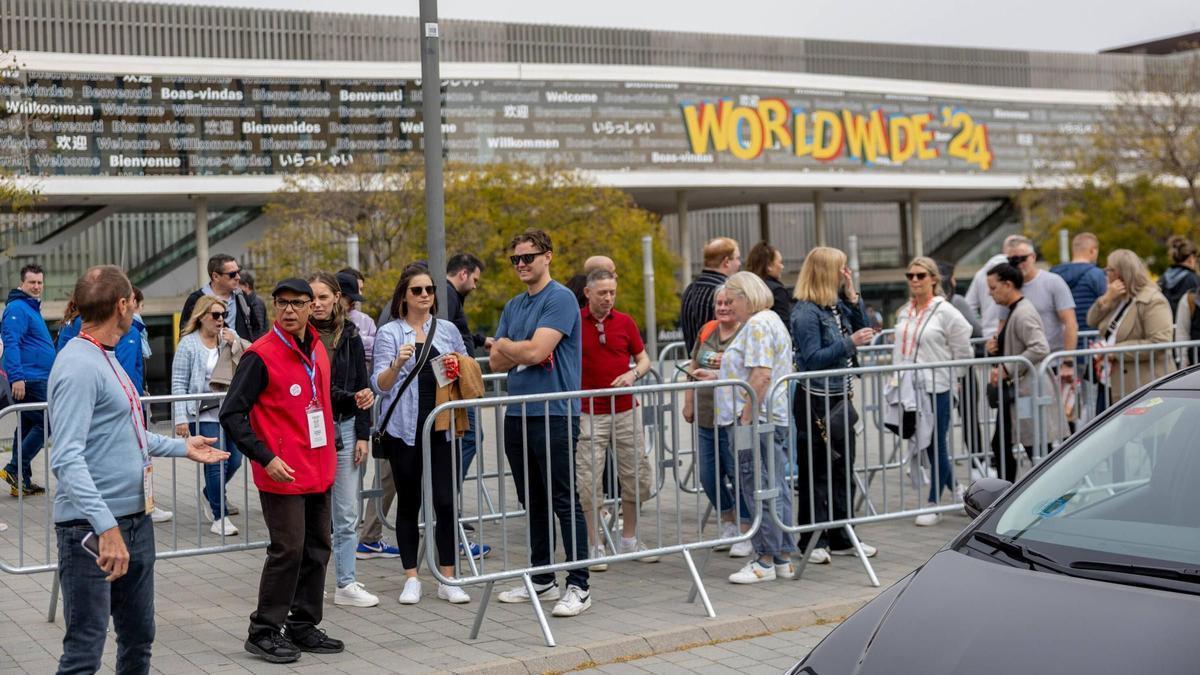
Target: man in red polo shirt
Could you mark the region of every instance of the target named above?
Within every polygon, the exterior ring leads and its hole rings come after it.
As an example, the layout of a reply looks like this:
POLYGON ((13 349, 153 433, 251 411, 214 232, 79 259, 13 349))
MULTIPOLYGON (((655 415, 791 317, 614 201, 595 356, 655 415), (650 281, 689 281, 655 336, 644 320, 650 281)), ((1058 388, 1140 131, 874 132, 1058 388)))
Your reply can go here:
MULTIPOLYGON (((653 474, 649 460, 643 450, 644 442, 641 420, 632 395, 583 398, 579 437, 576 448, 576 476, 577 490, 587 523, 590 558, 606 555, 596 529, 597 511, 596 494, 602 494, 604 466, 612 447, 616 458, 616 471, 621 489, 623 524, 618 554, 645 549, 638 541, 638 514, 640 503, 650 497, 653 474)), ((591 390, 631 386, 651 369, 651 362, 632 316, 614 310, 617 287, 616 275, 605 268, 589 273, 585 293, 588 303, 582 310, 582 389, 591 390)), ((591 566, 592 571, 604 571, 606 564, 591 566)), ((657 562, 658 557, 641 558, 641 562, 657 562)))

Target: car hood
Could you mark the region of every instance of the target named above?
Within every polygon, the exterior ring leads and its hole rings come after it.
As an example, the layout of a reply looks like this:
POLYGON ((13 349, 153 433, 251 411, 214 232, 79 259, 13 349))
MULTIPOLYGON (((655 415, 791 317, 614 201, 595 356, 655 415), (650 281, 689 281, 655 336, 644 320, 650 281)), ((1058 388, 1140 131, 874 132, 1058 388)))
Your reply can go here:
POLYGON ((1164 673, 1200 673, 1200 640, 1195 639, 1195 622, 1200 613, 1200 596, 1134 587, 1015 568, 947 550, 935 555, 923 568, 876 598, 829 635, 795 671, 811 675, 874 674, 901 675, 1052 673, 1056 675, 1147 672, 1164 673))

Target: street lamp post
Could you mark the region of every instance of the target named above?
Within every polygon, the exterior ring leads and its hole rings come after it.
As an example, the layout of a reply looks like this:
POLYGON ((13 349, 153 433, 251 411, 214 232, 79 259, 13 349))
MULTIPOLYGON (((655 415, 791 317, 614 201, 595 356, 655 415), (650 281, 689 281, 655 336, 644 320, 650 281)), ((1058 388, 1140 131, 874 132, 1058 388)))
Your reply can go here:
POLYGON ((437 296, 440 318, 447 318, 446 260, 444 219, 443 152, 441 117, 441 92, 439 50, 440 31, 438 21, 436 0, 420 0, 419 28, 421 32, 422 96, 422 111, 424 146, 425 190, 428 265, 433 280, 437 287, 437 296))

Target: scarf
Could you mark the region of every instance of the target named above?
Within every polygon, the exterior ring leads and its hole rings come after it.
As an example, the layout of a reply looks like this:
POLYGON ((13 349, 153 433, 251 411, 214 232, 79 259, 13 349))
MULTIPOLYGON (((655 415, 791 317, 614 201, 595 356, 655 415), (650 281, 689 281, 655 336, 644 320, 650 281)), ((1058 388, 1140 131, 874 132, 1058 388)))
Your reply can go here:
POLYGON ((342 325, 331 318, 326 320, 319 320, 314 318, 310 321, 316 329, 319 337, 331 361, 333 357, 335 347, 339 341, 342 325))

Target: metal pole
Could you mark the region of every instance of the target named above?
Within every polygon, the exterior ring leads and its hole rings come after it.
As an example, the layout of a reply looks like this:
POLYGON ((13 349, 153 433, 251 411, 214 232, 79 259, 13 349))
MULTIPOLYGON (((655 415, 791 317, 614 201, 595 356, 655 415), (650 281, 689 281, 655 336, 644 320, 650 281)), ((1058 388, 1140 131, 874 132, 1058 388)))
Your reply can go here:
POLYGON ((684 288, 692 282, 692 260, 691 233, 688 222, 688 204, 686 190, 676 190, 676 204, 677 222, 682 266, 681 283, 684 288))
POLYGON ((425 198, 427 226, 427 249, 430 274, 437 287, 437 296, 440 318, 447 318, 446 261, 445 253, 443 151, 441 120, 441 91, 439 53, 439 27, 437 15, 437 0, 420 0, 419 21, 422 44, 421 54, 422 72, 422 115, 424 135, 425 198))
POLYGON ((649 235, 642 237, 643 251, 643 274, 645 309, 645 322, 647 350, 649 354, 658 354, 657 337, 657 326, 655 300, 655 281, 653 261, 653 238, 649 235))
POLYGON ((209 242, 207 201, 203 198, 195 198, 194 203, 194 212, 197 266, 199 283, 201 287, 210 282, 207 266, 209 255, 209 242))
POLYGON ((1060 263, 1069 263, 1071 260, 1071 254, 1069 250, 1069 231, 1065 228, 1061 228, 1059 232, 1060 263))
POLYGON ((861 289, 860 278, 860 263, 859 256, 858 239, 857 235, 852 234, 848 235, 847 242, 848 265, 852 271, 855 289, 861 289))
POLYGON ((824 194, 817 190, 813 195, 814 219, 814 236, 817 246, 827 246, 827 237, 824 207, 824 194))
POLYGON ((357 234, 352 234, 347 236, 346 240, 347 252, 347 265, 352 268, 359 269, 359 238, 357 234))
POLYGON ((917 191, 910 192, 910 199, 911 225, 913 253, 915 257, 925 256, 924 245, 923 224, 920 211, 920 200, 917 191))

